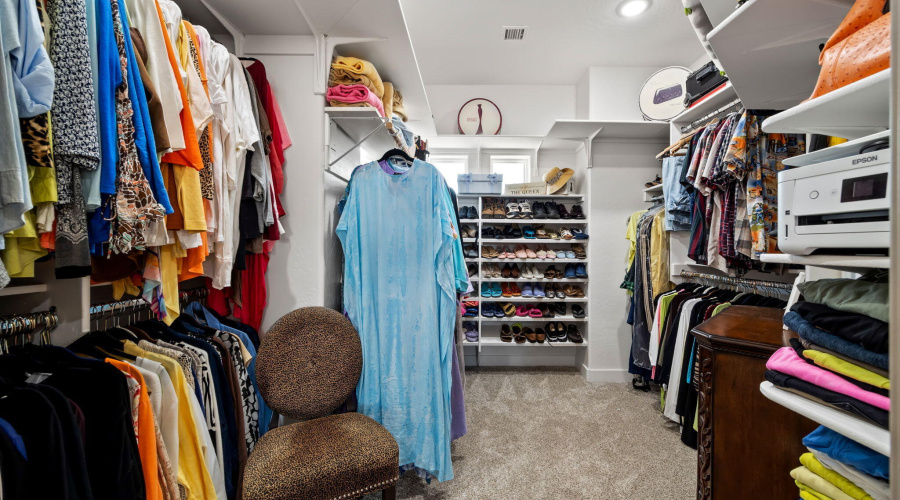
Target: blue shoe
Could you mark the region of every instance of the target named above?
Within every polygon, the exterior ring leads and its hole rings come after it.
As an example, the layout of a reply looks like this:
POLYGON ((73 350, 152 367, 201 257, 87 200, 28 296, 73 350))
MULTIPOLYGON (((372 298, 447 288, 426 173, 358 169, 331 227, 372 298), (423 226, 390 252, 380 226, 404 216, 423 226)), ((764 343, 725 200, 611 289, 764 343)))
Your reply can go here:
POLYGON ((570 250, 569 250, 565 252, 565 257, 568 259, 575 259, 576 257, 576 256, 574 252, 570 250))
POLYGON ((524 238, 529 239, 535 239, 536 237, 535 229, 531 226, 524 226, 522 230, 523 232, 524 238))
POLYGON ((481 285, 481 296, 484 297, 491 297, 491 286, 489 283, 483 282, 481 285))
POLYGON ((527 283, 523 285, 521 295, 523 297, 533 297, 533 289, 531 283, 527 283))
POLYGON ((565 268, 564 275, 565 279, 572 279, 576 278, 576 269, 575 265, 571 264, 567 264, 565 268))
POLYGON ((543 287, 540 283, 535 283, 533 290, 533 296, 536 298, 545 298, 546 296, 543 287))
POLYGON ((503 296, 502 295, 502 291, 500 283, 493 283, 491 289, 491 297, 495 298, 503 296))
POLYGON ((586 266, 583 264, 577 264, 575 272, 577 278, 587 278, 588 276, 586 272, 586 266))

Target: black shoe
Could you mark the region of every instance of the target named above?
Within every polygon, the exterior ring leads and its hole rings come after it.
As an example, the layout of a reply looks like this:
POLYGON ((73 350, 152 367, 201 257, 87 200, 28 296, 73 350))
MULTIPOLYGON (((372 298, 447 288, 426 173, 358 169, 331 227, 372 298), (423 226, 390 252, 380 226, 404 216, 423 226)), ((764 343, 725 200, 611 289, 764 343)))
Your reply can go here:
POLYGON ((568 211, 564 205, 560 204, 556 205, 556 206, 562 219, 570 219, 573 217, 572 216, 568 211))
POLYGON ((572 307, 572 314, 574 318, 579 318, 577 319, 585 318, 586 314, 584 309, 582 306, 573 304, 572 307))
POLYGON ((463 220, 470 219, 469 215, 468 208, 469 207, 463 206, 459 208, 459 218, 463 220))
MULTIPOLYGON (((560 213, 557 206, 554 202, 547 202, 545 206, 546 207, 547 215, 547 219, 560 219, 560 213)), ((573 214, 574 212, 574 206, 573 208, 573 214)))
POLYGON ((567 337, 568 341, 573 343, 580 344, 584 342, 583 338, 580 333, 576 325, 574 324, 569 324, 567 328, 567 337))
POLYGON ((475 206, 471 206, 469 207, 468 208, 468 218, 471 219, 478 219, 478 213, 475 206))
POLYGON ((567 306, 565 303, 559 302, 555 302, 551 304, 553 305, 554 311, 557 316, 561 316, 566 314, 567 312, 567 306))
POLYGON ((563 342, 563 343, 567 341, 567 328, 565 324, 561 322, 556 322, 555 327, 558 333, 560 333, 558 337, 558 342, 563 342))
POLYGON ((540 202, 535 202, 532 206, 532 210, 534 219, 546 219, 548 216, 546 207, 544 203, 540 202))
POLYGON ((478 269, 476 265, 474 264, 468 264, 467 266, 468 276, 471 277, 477 274, 478 269))
POLYGON ((581 206, 579 205, 574 205, 572 208, 572 218, 577 219, 585 219, 585 215, 581 206))
POLYGON ((513 224, 512 226, 511 233, 511 239, 520 239, 524 236, 521 230, 518 226, 513 224))
POLYGON ((494 228, 490 227, 483 227, 482 231, 481 232, 481 237, 484 239, 494 239, 497 237, 496 236, 494 228))

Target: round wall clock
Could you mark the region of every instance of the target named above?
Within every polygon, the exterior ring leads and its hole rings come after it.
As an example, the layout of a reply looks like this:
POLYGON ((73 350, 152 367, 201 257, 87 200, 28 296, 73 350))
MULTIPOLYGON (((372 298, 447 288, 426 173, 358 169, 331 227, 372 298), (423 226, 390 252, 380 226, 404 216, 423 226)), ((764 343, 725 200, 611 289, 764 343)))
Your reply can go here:
POLYGON ((495 135, 499 134, 502 124, 502 116, 498 107, 491 100, 480 98, 476 98, 465 103, 461 108, 458 114, 458 127, 460 134, 467 135, 495 135))

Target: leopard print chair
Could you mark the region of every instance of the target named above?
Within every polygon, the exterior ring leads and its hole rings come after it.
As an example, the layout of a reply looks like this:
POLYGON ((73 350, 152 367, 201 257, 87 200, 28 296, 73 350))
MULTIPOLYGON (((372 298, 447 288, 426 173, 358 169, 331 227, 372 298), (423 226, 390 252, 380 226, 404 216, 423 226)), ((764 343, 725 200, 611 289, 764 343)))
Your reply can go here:
POLYGON ((362 370, 362 351, 358 334, 348 319, 336 311, 320 307, 307 307, 289 313, 276 322, 263 338, 256 362, 257 381, 264 400, 276 412, 300 422, 271 430, 260 439, 248 459, 243 478, 243 500, 313 500, 354 499, 368 493, 381 490, 383 498, 394 500, 399 468, 399 448, 393 436, 383 427, 369 417, 356 413, 330 414, 354 392, 362 370))

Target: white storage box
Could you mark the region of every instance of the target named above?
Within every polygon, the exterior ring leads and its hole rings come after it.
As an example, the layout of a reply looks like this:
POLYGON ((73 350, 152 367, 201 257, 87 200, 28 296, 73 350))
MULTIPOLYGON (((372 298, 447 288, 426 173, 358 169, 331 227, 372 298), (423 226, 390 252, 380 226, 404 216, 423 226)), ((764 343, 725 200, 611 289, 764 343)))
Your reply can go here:
POLYGON ((502 193, 503 179, 503 174, 458 174, 458 180, 459 194, 470 194, 499 195, 502 193))

